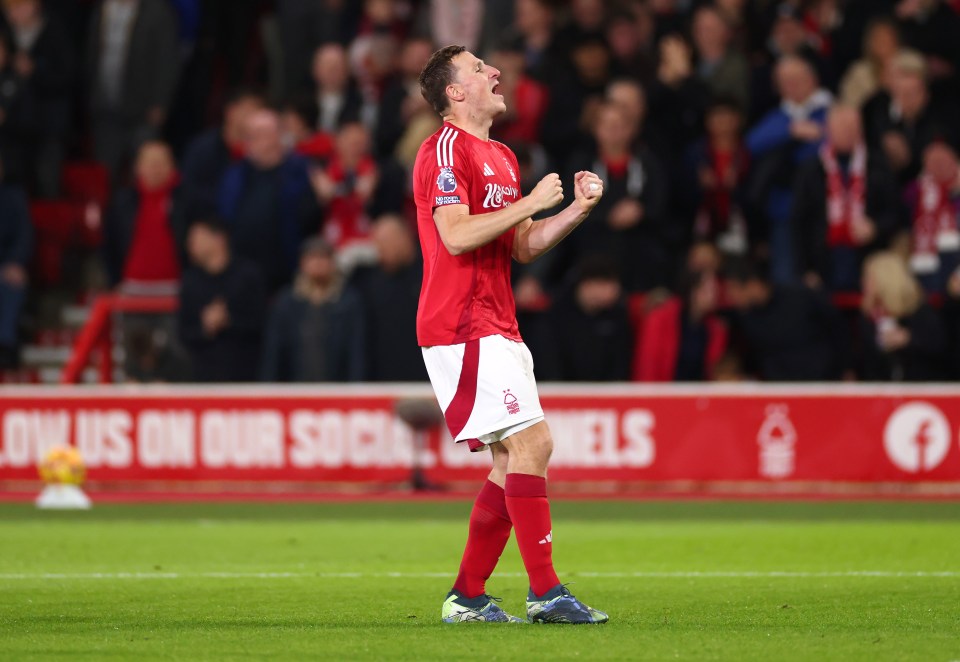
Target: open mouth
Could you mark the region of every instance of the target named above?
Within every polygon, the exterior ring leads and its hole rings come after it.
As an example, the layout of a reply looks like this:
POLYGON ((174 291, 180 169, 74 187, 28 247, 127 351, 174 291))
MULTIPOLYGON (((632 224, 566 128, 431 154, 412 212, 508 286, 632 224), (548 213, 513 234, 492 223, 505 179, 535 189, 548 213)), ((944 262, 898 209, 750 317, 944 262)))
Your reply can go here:
POLYGON ((498 94, 498 90, 500 83, 496 82, 492 88, 492 93, 496 95, 498 94))

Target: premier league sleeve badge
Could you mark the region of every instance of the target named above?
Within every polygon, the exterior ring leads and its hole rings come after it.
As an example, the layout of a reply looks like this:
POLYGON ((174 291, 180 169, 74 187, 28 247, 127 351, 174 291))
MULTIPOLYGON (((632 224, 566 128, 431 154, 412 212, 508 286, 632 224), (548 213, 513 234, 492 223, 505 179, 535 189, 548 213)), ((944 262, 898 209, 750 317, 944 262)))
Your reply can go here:
POLYGON ((441 167, 437 180, 437 185, 439 190, 443 193, 450 194, 456 191, 458 185, 455 177, 452 168, 448 167, 441 167))

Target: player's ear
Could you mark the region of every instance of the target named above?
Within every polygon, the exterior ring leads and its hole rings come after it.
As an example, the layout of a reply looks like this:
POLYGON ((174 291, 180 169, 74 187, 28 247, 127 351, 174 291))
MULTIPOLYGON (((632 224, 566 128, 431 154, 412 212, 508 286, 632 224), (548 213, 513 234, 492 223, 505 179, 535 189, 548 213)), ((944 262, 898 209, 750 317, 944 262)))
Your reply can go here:
POLYGON ((449 98, 454 101, 462 101, 464 97, 464 93, 462 87, 457 84, 451 84, 447 86, 445 91, 448 97, 449 98))

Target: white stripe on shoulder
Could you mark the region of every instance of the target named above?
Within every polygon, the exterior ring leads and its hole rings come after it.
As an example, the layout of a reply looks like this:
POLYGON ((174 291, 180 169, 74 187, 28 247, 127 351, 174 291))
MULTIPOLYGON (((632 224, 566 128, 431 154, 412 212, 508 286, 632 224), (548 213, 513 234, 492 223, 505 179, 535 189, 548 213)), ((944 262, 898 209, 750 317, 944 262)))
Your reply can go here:
POLYGON ((452 167, 454 164, 454 143, 456 139, 459 134, 459 131, 454 131, 450 137, 447 143, 448 157, 448 161, 447 165, 452 167))
POLYGON ((437 156, 438 166, 444 166, 442 148, 441 146, 447 135, 449 131, 449 127, 444 127, 443 130, 437 140, 436 149, 437 156))

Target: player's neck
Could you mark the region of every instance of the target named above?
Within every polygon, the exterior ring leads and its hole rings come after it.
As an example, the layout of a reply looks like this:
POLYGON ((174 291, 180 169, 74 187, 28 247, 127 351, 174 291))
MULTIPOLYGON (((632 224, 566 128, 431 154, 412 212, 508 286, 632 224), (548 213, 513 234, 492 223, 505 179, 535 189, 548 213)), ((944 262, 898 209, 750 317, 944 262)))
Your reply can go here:
POLYGON ((492 123, 492 118, 460 117, 449 115, 443 119, 448 123, 465 132, 481 140, 485 141, 489 141, 489 134, 492 123))

